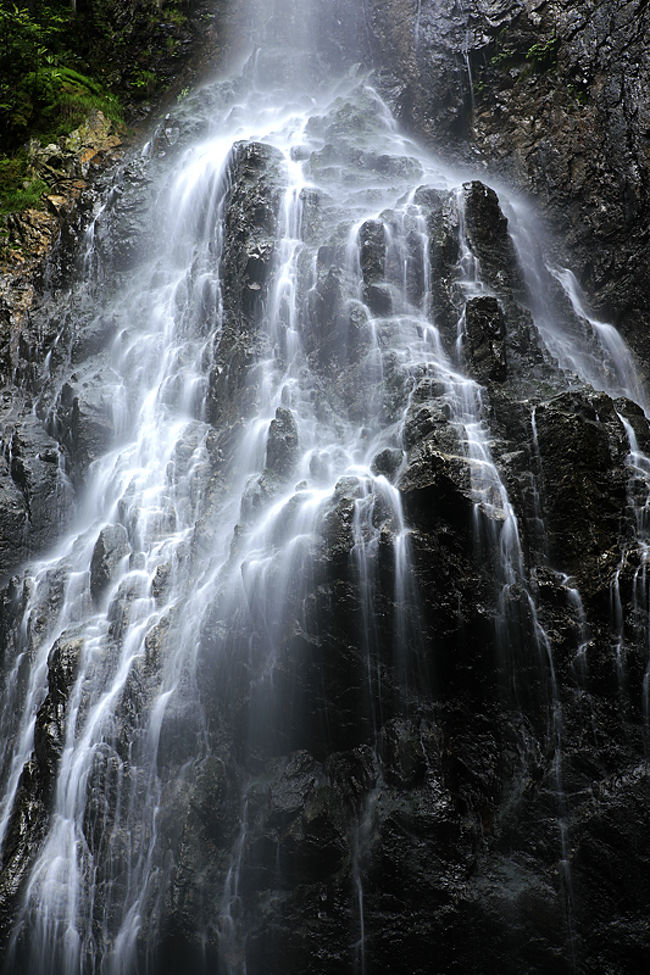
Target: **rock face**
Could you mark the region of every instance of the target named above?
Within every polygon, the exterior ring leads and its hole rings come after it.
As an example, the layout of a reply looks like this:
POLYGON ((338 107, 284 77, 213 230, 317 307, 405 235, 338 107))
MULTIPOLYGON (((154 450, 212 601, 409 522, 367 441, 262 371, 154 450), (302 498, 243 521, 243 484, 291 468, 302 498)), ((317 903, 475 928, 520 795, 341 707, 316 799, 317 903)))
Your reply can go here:
POLYGON ((369 4, 369 43, 384 77, 385 92, 403 124, 426 136, 436 149, 480 159, 531 193, 564 239, 560 257, 572 263, 596 307, 622 330, 644 364, 650 359, 646 323, 650 296, 644 258, 648 246, 650 153, 647 140, 650 79, 645 51, 649 27, 647 5, 641 0, 612 5, 559 0, 542 4, 529 0, 478 0, 458 6, 450 2, 394 0, 369 4))
POLYGON ((215 347, 211 389, 211 418, 216 425, 227 416, 226 411, 234 406, 233 400, 245 395, 253 403, 254 391, 251 387, 245 392, 248 368, 260 350, 259 324, 260 310, 268 294, 268 276, 276 244, 282 186, 283 159, 279 152, 264 144, 240 143, 233 148, 227 176, 230 185, 225 204, 226 215, 222 255, 225 325, 215 347))
MULTIPOLYGON (((109 352, 128 366, 140 292, 120 318, 117 298, 131 271, 149 299, 162 271, 144 261, 155 231, 139 232, 143 197, 161 162, 195 139, 191 121, 166 117, 145 160, 128 160, 94 227, 93 271, 85 292, 55 294, 74 264, 72 234, 26 303, 4 308, 3 377, 21 388, 2 402, 5 426, 0 453, 0 646, 10 705, 18 700, 41 638, 52 641, 34 691, 33 736, 12 795, 0 875, 0 946, 8 948, 35 857, 50 826, 67 741, 88 714, 93 688, 112 705, 104 737, 87 770, 88 796, 74 836, 96 885, 80 969, 114 961, 126 972, 321 975, 461 975, 497 972, 507 975, 639 975, 647 961, 650 893, 650 773, 648 766, 648 424, 638 404, 595 389, 554 358, 533 321, 531 294, 498 192, 477 178, 450 190, 427 184, 415 159, 373 151, 372 118, 342 102, 328 115, 308 122, 315 148, 298 147, 322 181, 351 167, 372 204, 380 178, 414 177, 408 197, 353 227, 336 196, 310 186, 299 191, 307 257, 292 264, 280 238, 288 178, 285 154, 266 142, 238 141, 196 205, 187 272, 167 290, 178 340, 171 369, 148 397, 183 417, 157 494, 146 479, 158 446, 153 436, 140 464, 125 468, 109 352), (118 500, 100 483, 109 514, 82 539, 84 572, 73 569, 68 551, 37 574, 8 578, 28 555, 44 553, 61 532, 61 508, 83 497, 89 475, 107 450, 126 485, 118 500), (150 858, 144 914, 128 930, 133 955, 118 956, 126 936, 118 914, 132 892, 131 867, 150 858), (300 321, 300 375, 290 372, 291 344, 274 338, 269 320, 291 329, 294 310, 300 321), (335 414, 332 440, 303 455, 311 427, 335 414), (177 392, 192 355, 200 365, 200 400, 177 392), (424 348, 426 321, 446 357, 410 360, 410 344, 424 348), (348 428, 360 431, 342 476, 332 476, 348 428), (278 266, 290 267, 300 300, 294 308, 278 285, 278 266), (90 626, 50 628, 68 602, 90 626), (224 518, 234 522, 217 563, 210 560, 224 518), (108 690, 116 659, 128 674, 118 692, 108 690), (278 373, 282 388, 270 411, 263 396, 278 373), (154 738, 156 760, 144 770, 138 763, 154 738), (151 796, 152 822, 137 814, 151 796), (21 623, 26 604, 41 608, 21 623)), ((541 179, 543 147, 561 138, 570 108, 598 115, 590 87, 560 91, 567 77, 584 77, 605 56, 602 6, 588 23, 581 4, 470 3, 465 14, 443 4, 367 0, 357 26, 384 69, 384 87, 403 120, 451 149, 469 140, 505 159, 521 181, 541 179), (486 112, 487 99, 500 104, 507 86, 511 117, 486 112), (543 119, 558 118, 543 130, 521 113, 533 102, 543 119)), ((620 287, 602 269, 625 266, 628 307, 642 309, 643 279, 632 260, 647 229, 630 214, 630 239, 598 222, 603 246, 592 252, 591 280, 601 301, 620 287)), ((587 184, 570 203, 574 169, 548 184, 552 212, 586 205, 587 184)), ((613 45, 631 59, 646 10, 632 2, 613 45)), ((617 193, 600 149, 586 162, 607 210, 617 193)), ((604 146, 628 102, 611 88, 607 119, 592 126, 604 146)), ((67 975, 64 934, 54 924, 52 975, 67 975)), ((353 41, 336 29, 326 43, 333 63, 345 61, 353 41)), ((618 149, 626 165, 642 154, 636 115, 630 139, 618 149)), ((564 297, 561 321, 571 335, 586 326, 564 297)), ((18 749, 19 729, 9 706, 1 742, 18 749)), ((159 367, 160 339, 155 332, 151 352, 130 374, 159 367)), ((576 229, 566 245, 586 261, 588 236, 576 229)), ((18 932, 15 971, 30 954, 29 937, 18 932)), ((560 300, 557 278, 548 273, 549 304, 560 300)), ((629 335, 644 349, 640 316, 629 335)), ((563 159, 577 159, 568 140, 563 159)))
MULTIPOLYGON (((641 701, 622 690, 611 648, 611 591, 621 560, 635 564, 634 517, 630 507, 627 435, 621 416, 643 429, 637 407, 584 387, 570 391, 534 334, 529 313, 519 303, 523 283, 495 191, 475 181, 454 197, 423 186, 416 197, 428 203, 431 255, 441 273, 434 295, 442 328, 453 334, 452 315, 464 317, 467 367, 489 394, 496 462, 515 506, 531 570, 531 589, 511 588, 506 611, 497 596, 498 556, 487 546, 477 551, 475 477, 451 417, 448 388, 426 377, 411 392, 400 451, 375 459, 379 471, 397 479, 408 524, 421 604, 395 606, 390 512, 375 512, 379 543, 372 604, 383 624, 373 635, 373 695, 364 679, 363 602, 354 568, 356 510, 363 488, 355 477, 340 480, 323 521, 322 546, 312 579, 288 595, 293 632, 280 635, 272 686, 253 687, 240 675, 218 673, 204 689, 214 728, 246 727, 244 738, 223 747, 224 764, 197 776, 184 832, 161 969, 166 972, 200 952, 194 919, 199 911, 210 965, 244 952, 249 969, 304 972, 367 971, 431 972, 431 945, 436 945, 435 972, 468 972, 497 971, 571 972, 578 956, 582 971, 596 973, 612 962, 620 972, 635 972, 646 943, 648 770, 643 757, 641 701), (457 259, 463 222, 472 253, 495 294, 463 300, 457 259), (206 905, 230 889, 220 865, 233 847, 238 850, 237 896, 223 907, 220 934, 206 905), (363 898, 363 963, 353 952, 361 917, 350 904, 350 890, 363 898), (246 797, 245 820, 234 830, 232 796, 238 781, 246 797), (600 873, 614 846, 631 870, 600 873), (401 660, 394 659, 397 614, 406 627, 401 660), (548 661, 540 627, 553 641, 553 676, 549 685, 548 661), (544 494, 544 525, 529 473, 533 470, 544 494), (212 864, 198 885, 197 863, 212 864), (574 591, 553 564, 572 574, 574 591)), ((342 327, 341 273, 336 247, 321 246, 316 287, 322 300, 311 306, 310 329, 342 327)), ((361 275, 369 305, 375 283, 386 287, 386 235, 377 223, 360 228, 361 275)), ((292 414, 280 409, 268 430, 266 464, 271 473, 285 472, 297 442, 292 414)), ((638 689, 644 666, 642 648, 629 646, 626 666, 638 689)), ((335 341, 330 355, 313 359, 325 376, 342 367, 335 341)), ((628 574, 621 593, 624 615, 633 614, 634 586, 628 574)), ((484 508, 486 538, 507 514, 484 508)), ((255 667, 248 634, 237 637, 255 667)))

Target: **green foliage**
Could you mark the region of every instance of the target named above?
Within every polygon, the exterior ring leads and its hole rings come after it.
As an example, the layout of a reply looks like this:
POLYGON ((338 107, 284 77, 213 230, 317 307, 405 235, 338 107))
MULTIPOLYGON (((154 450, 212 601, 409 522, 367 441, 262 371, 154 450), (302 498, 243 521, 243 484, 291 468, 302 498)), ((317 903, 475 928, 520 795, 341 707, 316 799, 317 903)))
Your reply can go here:
POLYGON ((185 14, 179 9, 179 5, 174 5, 173 3, 169 3, 164 7, 160 13, 161 18, 165 22, 181 26, 186 22, 187 18, 185 14))
POLYGON ((42 180, 37 178, 27 182, 25 186, 18 188, 3 188, 0 197, 0 215, 40 206, 43 196, 48 190, 47 184, 42 180))
MULTIPOLYGON (((29 9, 14 2, 0 8, 0 152, 12 152, 30 136, 51 139, 81 123, 93 109, 101 109, 110 119, 121 120, 122 113, 118 99, 107 92, 101 84, 78 69, 83 45, 80 33, 80 24, 68 0, 50 0, 42 3, 31 2, 29 9)), ((92 8, 99 10, 108 5, 111 0, 99 0, 92 8)))
POLYGON ((556 64, 559 45, 559 38, 554 36, 543 42, 538 42, 532 45, 528 50, 525 56, 526 61, 528 61, 536 71, 545 71, 550 69, 556 64))
POLYGON ((22 152, 10 157, 0 157, 0 215, 22 210, 31 207, 38 207, 42 197, 49 189, 46 183, 40 178, 27 178, 27 167, 26 154, 22 152))
POLYGON ((30 178, 25 153, 20 149, 31 137, 47 144, 82 124, 92 110, 99 109, 109 118, 120 123, 124 120, 120 100, 110 90, 121 92, 127 102, 151 97, 163 89, 168 79, 170 56, 175 58, 179 48, 178 39, 187 21, 188 0, 135 0, 127 4, 122 0, 85 0, 74 5, 70 0, 0 0, 0 206, 4 212, 35 203, 43 188, 30 178))
POLYGON ((92 79, 70 68, 64 66, 51 69, 48 84, 52 87, 53 93, 52 107, 45 116, 55 125, 49 130, 52 135, 62 134, 82 123, 92 110, 99 109, 108 117, 117 122, 122 122, 122 110, 118 99, 105 91, 92 79))
POLYGON ((133 74, 130 84, 135 91, 136 97, 146 98, 153 94, 158 85, 158 79, 155 73, 148 69, 140 69, 133 74))
POLYGON ((498 66, 507 62, 516 54, 515 50, 509 46, 503 46, 490 60, 490 64, 493 66, 498 66))
POLYGON ((119 102, 115 97, 103 91, 97 83, 65 65, 46 65, 24 75, 13 89, 11 99, 8 103, 0 105, 0 113, 4 112, 7 129, 10 139, 8 148, 12 147, 11 142, 23 141, 31 133, 48 140, 68 131, 83 121, 93 109, 100 109, 109 117, 117 121, 121 120, 121 110, 119 102))
MULTIPOLYGON (((19 2, 6 3, 0 0, 0 154, 0 213, 4 214, 39 204, 48 186, 29 171, 25 151, 18 148, 33 136, 45 144, 81 125, 93 109, 98 109, 115 121, 122 121, 122 112, 119 100, 94 78, 83 73, 81 29, 79 20, 68 0, 31 0, 29 7, 19 2)), ((93 8, 106 7, 112 0, 97 0, 93 8)))

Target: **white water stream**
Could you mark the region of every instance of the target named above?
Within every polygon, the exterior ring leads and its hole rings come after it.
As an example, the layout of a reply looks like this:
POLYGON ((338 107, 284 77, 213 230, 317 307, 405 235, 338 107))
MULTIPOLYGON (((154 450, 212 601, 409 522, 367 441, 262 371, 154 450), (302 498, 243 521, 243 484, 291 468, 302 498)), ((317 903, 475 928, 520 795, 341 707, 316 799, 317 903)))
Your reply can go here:
MULTIPOLYGON (((144 220, 155 246, 106 298, 100 314, 114 321, 114 336, 103 366, 115 444, 91 465, 77 521, 57 549, 28 567, 18 589, 25 610, 15 640, 15 667, 5 676, 0 723, 3 759, 0 843, 6 838, 24 770, 33 759, 37 715, 48 693, 48 668, 57 647, 70 662, 71 674, 48 828, 27 872, 11 947, 35 975, 131 973, 147 938, 153 939, 174 868, 167 846, 170 811, 190 769, 208 750, 209 735, 200 701, 202 646, 209 626, 212 653, 227 656, 245 649, 230 634, 248 632, 251 678, 272 701, 278 654, 309 577, 329 513, 342 496, 353 499, 352 550, 364 616, 361 635, 369 700, 378 692, 374 590, 383 527, 390 526, 396 604, 416 606, 408 531, 396 482, 404 459, 402 436, 416 376, 438 382, 470 476, 477 539, 497 555, 496 597, 506 626, 511 590, 528 587, 517 518, 493 455, 483 389, 464 373, 462 318, 457 336, 442 335, 427 311, 430 276, 426 211, 413 200, 418 185, 456 191, 464 178, 402 135, 367 77, 353 70, 336 79, 322 73, 305 50, 302 71, 278 70, 299 38, 280 32, 283 48, 270 43, 246 61, 240 76, 210 85, 178 106, 179 125, 195 125, 202 135, 163 163, 144 220), (208 416, 213 349, 224 322, 222 256, 234 145, 261 142, 276 150, 282 199, 269 288, 247 374, 247 407, 233 393, 231 454, 224 467, 208 416), (323 381, 306 340, 308 303, 319 282, 319 246, 336 239, 341 255, 342 306, 364 335, 353 371, 361 396, 323 381), (385 226, 387 308, 374 313, 364 301, 359 231, 370 220, 385 226), (283 467, 269 471, 268 429, 283 420, 295 424, 296 451, 283 467), (106 589, 91 592, 91 566, 100 536, 117 551, 106 589), (183 739, 180 755, 168 761, 165 735, 178 723, 183 739), (377 472, 376 457, 388 449, 399 457, 393 476, 377 472), (423 295, 414 297, 409 283, 417 272, 423 295)), ((617 332, 587 315, 575 280, 568 270, 552 270, 580 319, 590 327, 608 356, 603 367, 586 337, 563 331, 545 312, 535 317, 540 334, 561 365, 602 388, 646 403, 629 354, 617 332)), ((234 907, 247 818, 243 796, 240 829, 220 906, 224 946, 237 939, 234 907)), ((521 261, 528 267, 534 307, 543 273, 532 258, 530 222, 514 199, 510 206, 521 261)), ((561 728, 551 648, 535 617, 535 630, 553 687, 552 743, 561 791, 561 728)), ((479 268, 461 231, 460 283, 466 298, 483 293, 479 268)), ((412 623, 399 618, 394 639, 406 700, 412 623)), ((363 883, 358 873, 355 897, 359 915, 358 970, 364 972, 363 883)), ((281 3, 271 14, 274 34, 281 22, 297 23, 281 3)), ((356 858, 361 861, 368 808, 358 830, 356 858)), ((632 466, 648 467, 631 440, 632 466)), ((96 267, 90 228, 86 268, 96 267)), ((241 973, 246 969, 234 961, 226 970, 241 973)), ((462 219, 462 191, 455 193, 462 219)))

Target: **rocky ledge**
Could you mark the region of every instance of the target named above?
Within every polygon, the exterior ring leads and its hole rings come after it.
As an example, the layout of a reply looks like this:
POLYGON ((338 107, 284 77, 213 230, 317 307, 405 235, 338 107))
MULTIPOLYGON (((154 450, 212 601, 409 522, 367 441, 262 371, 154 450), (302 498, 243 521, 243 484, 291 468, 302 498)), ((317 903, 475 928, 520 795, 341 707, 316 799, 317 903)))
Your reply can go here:
POLYGON ((646 54, 650 15, 646 0, 629 0, 614 4, 591 0, 468 0, 460 5, 451 0, 368 0, 368 38, 385 93, 402 124, 426 138, 434 149, 481 164, 527 191, 556 229, 558 257, 575 268, 600 315, 617 325, 645 363, 650 362, 650 277, 647 272, 650 216, 650 62, 646 54))

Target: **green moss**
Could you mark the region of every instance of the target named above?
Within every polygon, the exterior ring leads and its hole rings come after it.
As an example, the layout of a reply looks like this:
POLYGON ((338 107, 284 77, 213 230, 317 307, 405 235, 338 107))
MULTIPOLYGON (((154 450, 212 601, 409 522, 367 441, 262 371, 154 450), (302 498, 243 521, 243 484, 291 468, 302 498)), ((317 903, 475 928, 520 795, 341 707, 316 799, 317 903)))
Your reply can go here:
POLYGON ((27 161, 25 153, 20 153, 13 157, 0 157, 0 215, 4 215, 14 212, 18 212, 30 207, 40 207, 43 195, 50 189, 41 178, 28 177, 27 161))
POLYGON ((15 94, 10 119, 10 126, 15 136, 23 141, 30 135, 46 142, 51 141, 81 124, 93 110, 101 110, 105 116, 117 123, 122 122, 122 109, 118 99, 102 89, 97 82, 66 66, 55 65, 43 68, 29 73, 24 77, 15 94))
POLYGON ((67 86, 72 89, 75 89, 93 94, 99 97, 104 97, 105 93, 100 85, 92 79, 69 67, 62 66, 56 69, 59 78, 62 84, 67 86))

